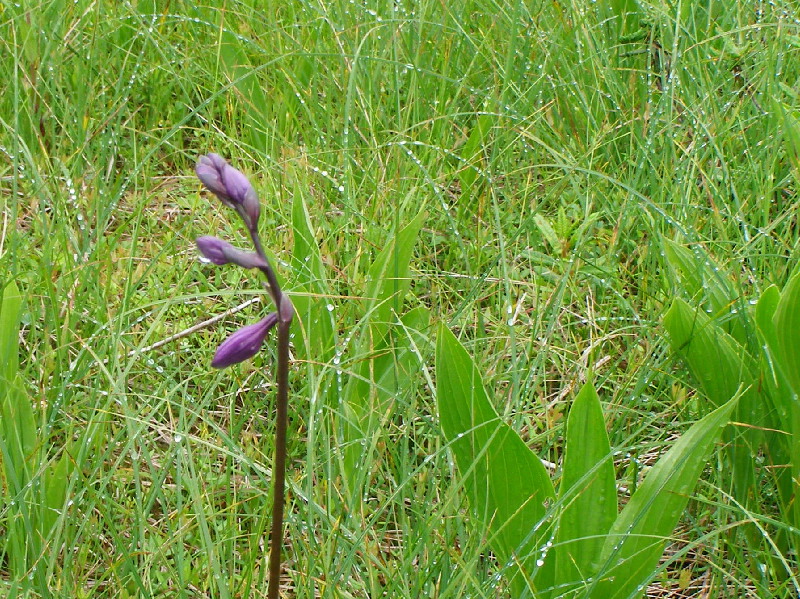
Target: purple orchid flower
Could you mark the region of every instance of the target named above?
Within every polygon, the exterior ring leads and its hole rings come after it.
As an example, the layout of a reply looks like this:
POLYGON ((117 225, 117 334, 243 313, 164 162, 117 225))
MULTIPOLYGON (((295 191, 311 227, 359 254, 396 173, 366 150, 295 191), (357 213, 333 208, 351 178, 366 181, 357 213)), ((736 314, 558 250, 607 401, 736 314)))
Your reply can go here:
POLYGON ((247 252, 236 248, 226 241, 210 236, 203 236, 196 239, 196 244, 202 255, 216 265, 222 265, 230 263, 246 268, 264 268, 267 264, 256 252, 247 252))
POLYGON ((278 312, 272 312, 259 322, 242 327, 231 335, 219 346, 211 363, 212 367, 221 369, 248 359, 254 356, 260 349, 268 333, 278 322, 278 312))
POLYGON ((258 322, 241 328, 228 337, 218 348, 212 361, 213 368, 224 368, 251 358, 260 350, 270 330, 277 325, 276 412, 275 457, 273 468, 273 490, 272 523, 270 546, 268 599, 278 599, 280 594, 281 552, 283 541, 283 516, 285 496, 285 480, 287 445, 290 344, 290 328, 294 313, 291 301, 281 290, 279 282, 262 247, 257 228, 260 210, 257 194, 243 173, 231 167, 220 155, 211 153, 200 158, 196 166, 196 172, 201 182, 227 206, 234 209, 244 222, 253 245, 254 252, 243 251, 216 237, 204 236, 196 240, 199 251, 214 264, 234 264, 246 268, 257 268, 265 276, 270 294, 277 309, 258 322))
POLYGON ((201 157, 196 166, 196 174, 205 187, 214 194, 227 206, 237 211, 243 219, 249 230, 255 231, 260 214, 260 206, 256 192, 244 174, 231 166, 219 155, 211 153, 201 157))

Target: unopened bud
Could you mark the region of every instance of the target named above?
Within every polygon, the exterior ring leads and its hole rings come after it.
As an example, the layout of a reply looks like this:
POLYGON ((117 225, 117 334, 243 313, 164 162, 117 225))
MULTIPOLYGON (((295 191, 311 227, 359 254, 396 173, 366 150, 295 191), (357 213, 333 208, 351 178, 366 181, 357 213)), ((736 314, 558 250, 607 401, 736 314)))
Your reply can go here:
POLYGON ((227 242, 212 236, 202 236, 195 241, 202 255, 213 263, 219 265, 231 263, 246 268, 262 268, 266 266, 266 262, 257 254, 253 252, 247 252, 236 248, 227 242))
POLYGON ((260 214, 260 206, 257 194, 245 175, 231 166, 219 155, 211 153, 200 157, 196 166, 196 173, 203 185, 218 197, 225 205, 235 209, 246 221, 248 227, 254 230, 257 224, 260 214))
POLYGON ((277 312, 273 312, 257 323, 243 327, 226 339, 218 348, 212 361, 212 367, 223 368, 246 360, 254 356, 260 349, 269 331, 278 321, 277 312))

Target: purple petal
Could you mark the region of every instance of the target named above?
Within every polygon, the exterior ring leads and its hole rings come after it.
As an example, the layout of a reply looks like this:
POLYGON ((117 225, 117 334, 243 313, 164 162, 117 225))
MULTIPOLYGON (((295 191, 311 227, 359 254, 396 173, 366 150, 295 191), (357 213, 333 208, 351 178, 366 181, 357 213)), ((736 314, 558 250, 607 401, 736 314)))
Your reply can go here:
POLYGON ((245 268, 263 268, 267 266, 267 263, 257 253, 240 250, 232 246, 230 246, 222 251, 228 262, 245 268))
POLYGON ((244 174, 231 166, 219 155, 211 153, 201 157, 198 161, 196 168, 197 175, 205 187, 215 194, 226 205, 236 209, 243 218, 250 229, 255 229, 260 215, 260 206, 256 192, 244 174))
POLYGON ((226 255, 226 250, 233 249, 231 244, 212 236, 203 236, 196 239, 196 244, 202 255, 213 263, 219 265, 227 264, 230 260, 226 255))
POLYGON ((227 242, 212 236, 203 236, 196 239, 196 244, 202 255, 213 263, 219 265, 231 263, 246 268, 262 268, 268 265, 257 253, 244 251, 236 248, 227 242))
POLYGON ((278 314, 273 312, 257 323, 243 327, 227 338, 218 348, 212 361, 212 367, 219 368, 224 368, 233 364, 241 362, 254 356, 260 349, 269 331, 278 321, 278 314))
POLYGON ((227 164, 223 158, 216 154, 212 153, 201 157, 196 166, 196 174, 205 187, 225 201, 228 195, 225 188, 222 177, 222 173, 223 169, 227 164))
POLYGON ((251 186, 243 198, 242 205, 245 213, 249 219, 251 228, 255 229, 259 219, 260 213, 260 202, 254 189, 251 186))
POLYGON ((225 190, 228 196, 237 204, 242 204, 248 192, 252 191, 252 187, 245 175, 233 167, 226 163, 221 171, 221 180, 224 185, 225 190))

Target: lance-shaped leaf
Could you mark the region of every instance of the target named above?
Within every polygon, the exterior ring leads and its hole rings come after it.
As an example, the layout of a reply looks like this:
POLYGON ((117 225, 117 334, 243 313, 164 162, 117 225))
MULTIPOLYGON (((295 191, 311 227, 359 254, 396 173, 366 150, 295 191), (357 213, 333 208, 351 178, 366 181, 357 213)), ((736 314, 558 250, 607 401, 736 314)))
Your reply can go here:
MULTIPOLYGON (((789 519, 796 527, 800 522, 800 484, 795 481, 800 480, 800 403, 797 398, 800 392, 800 349, 797 342, 800 338, 800 272, 792 277, 778 298, 774 287, 765 291, 757 308, 760 329, 767 341, 767 352, 773 359, 774 378, 768 381, 772 386, 773 396, 781 415, 779 429, 789 434, 780 439, 785 445, 786 462, 791 467, 779 473, 779 485, 785 505, 790 506, 789 519)), ((781 452, 773 444, 772 451, 779 456, 781 452)))
POLYGON ((704 305, 719 325, 737 341, 743 342, 746 337, 740 312, 736 318, 731 318, 732 308, 737 304, 738 293, 732 289, 729 281, 720 273, 724 272, 702 248, 696 246, 693 250, 663 237, 665 253, 668 262, 678 277, 683 287, 690 296, 703 301, 704 305))
POLYGON ((442 325, 438 333, 436 357, 437 403, 441 426, 457 464, 472 511, 489 532, 489 542, 502 564, 522 571, 510 576, 514 596, 521 596, 527 588, 526 579, 534 578, 537 591, 551 588, 554 559, 546 555, 546 542, 551 536, 551 527, 544 519, 555 494, 549 475, 540 460, 526 445, 517 433, 500 419, 485 391, 479 371, 466 351, 446 326, 442 325))
POLYGON ((796 395, 800 396, 800 272, 792 277, 781 293, 780 300, 775 311, 773 319, 777 334, 774 339, 776 356, 792 389, 796 395))
POLYGON ((426 216, 425 212, 421 212, 392 238, 376 258, 369 270, 365 293, 366 297, 364 304, 365 310, 369 312, 374 348, 383 337, 391 324, 395 321, 392 312, 399 314, 404 296, 410 285, 410 263, 417 237, 426 216))
POLYGON ((617 516, 617 497, 615 473, 613 461, 601 405, 594 386, 589 381, 583 387, 575 399, 569 413, 559 498, 563 505, 553 550, 556 558, 556 576, 554 586, 556 590, 563 591, 578 586, 592 574, 591 566, 599 558, 606 537, 617 516))
POLYGON ((734 490, 737 500, 746 503, 749 490, 755 484, 755 474, 752 456, 762 442, 766 411, 765 404, 757 391, 758 387, 754 373, 758 370, 753 359, 744 348, 702 311, 691 308, 685 301, 677 298, 664 318, 664 325, 670 336, 673 348, 682 356, 706 396, 715 406, 719 406, 741 392, 742 396, 737 407, 736 420, 752 426, 732 428, 725 434, 728 445, 727 454, 732 467, 734 490))
POLYGON ((0 304, 0 456, 5 467, 6 477, 11 487, 12 495, 21 492, 30 474, 27 461, 37 446, 36 426, 31 401, 24 391, 18 375, 20 314, 22 303, 22 296, 15 282, 11 281, 3 288, 0 304))
POLYGON ((608 599, 625 599, 641 596, 656 570, 665 545, 680 518, 699 479, 713 445, 718 441, 739 398, 733 398, 690 427, 671 448, 652 468, 611 527, 599 560, 595 566, 594 583, 586 596, 608 599))

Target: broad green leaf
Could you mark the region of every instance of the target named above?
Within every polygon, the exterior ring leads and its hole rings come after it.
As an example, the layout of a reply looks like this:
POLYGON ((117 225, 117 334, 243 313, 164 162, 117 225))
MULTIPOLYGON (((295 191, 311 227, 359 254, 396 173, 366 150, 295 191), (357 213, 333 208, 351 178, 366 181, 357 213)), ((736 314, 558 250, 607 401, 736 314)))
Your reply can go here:
POLYGON ((363 473, 358 471, 364 446, 369 438, 372 412, 379 407, 378 379, 395 358, 392 345, 399 342, 394 340, 391 333, 401 311, 404 296, 410 284, 410 262, 414 246, 425 215, 422 211, 393 238, 379 254, 369 270, 364 302, 365 316, 360 326, 359 342, 355 354, 362 359, 352 366, 345 389, 342 410, 343 418, 341 430, 345 447, 345 477, 351 498, 357 498, 356 481, 363 473), (382 359, 382 363, 378 365, 380 372, 376 373, 376 363, 382 359))
POLYGON ((308 353, 303 357, 316 363, 325 363, 331 359, 335 348, 334 325, 329 296, 330 292, 326 272, 303 197, 302 189, 297 185, 293 195, 292 223, 294 239, 292 262, 295 284, 295 294, 292 299, 307 346, 300 349, 300 344, 296 344, 299 350, 308 353))
POLYGON ((44 511, 42 519, 41 533, 45 538, 49 534, 57 520, 60 513, 64 508, 68 480, 72 469, 72 457, 65 451, 54 465, 47 467, 43 482, 45 498, 44 505, 44 511))
POLYGON ((677 298, 664 318, 664 325, 669 334, 672 346, 684 359, 705 395, 714 406, 720 406, 741 392, 741 398, 738 404, 736 420, 752 426, 733 429, 725 436, 729 446, 727 451, 733 470, 734 491, 738 500, 746 504, 749 489, 756 483, 752 457, 763 440, 762 428, 768 411, 758 393, 755 375, 757 369, 753 360, 742 346, 718 326, 702 310, 694 310, 684 301, 677 298))
POLYGON ((30 399, 24 392, 18 376, 11 384, 2 383, 0 387, 0 441, 0 455, 3 459, 8 479, 14 481, 17 487, 14 492, 20 491, 30 479, 32 472, 28 461, 37 447, 36 425, 30 399))
POLYGON ((794 165, 797 166, 800 159, 800 114, 790 106, 772 96, 773 113, 777 118, 782 130, 788 156, 794 165))
POLYGON ((708 455, 728 422, 739 398, 733 398, 691 426, 672 447, 652 468, 615 521, 605 542, 601 557, 595 569, 598 580, 587 597, 601 597, 605 599, 625 599, 643 595, 646 584, 652 579, 665 545, 685 508, 706 463, 708 455))
POLYGON ((702 298, 707 309, 711 311, 711 315, 723 322, 717 322, 725 331, 733 336, 737 341, 741 342, 745 339, 744 329, 739 318, 730 318, 731 308, 735 303, 737 294, 728 287, 727 282, 720 274, 721 270, 714 262, 710 256, 699 257, 691 250, 667 238, 663 238, 665 253, 668 262, 676 274, 687 293, 694 298, 702 298))
POLYGON ((790 502, 792 510, 791 514, 792 520, 796 525, 800 522, 800 484, 796 481, 800 480, 800 401, 798 397, 800 393, 800 272, 792 276, 782 292, 773 317, 774 330, 771 338, 768 336, 768 343, 774 344, 774 355, 779 371, 783 373, 790 389, 789 397, 782 400, 788 404, 788 416, 783 428, 790 433, 790 444, 788 450, 793 482, 792 492, 794 501, 790 502))
POLYGON ((471 196, 474 183, 478 176, 478 162, 482 154, 486 139, 494 121, 494 115, 488 114, 483 114, 477 117, 476 123, 469 136, 461 152, 461 157, 465 163, 465 167, 461 170, 459 175, 463 197, 461 202, 467 202, 471 196))
POLYGON ((403 315, 401 322, 403 330, 399 330, 393 337, 395 344, 375 359, 373 368, 377 394, 381 405, 393 398, 402 390, 420 369, 420 357, 414 349, 424 342, 420 337, 420 333, 426 331, 429 325, 430 315, 427 309, 423 307, 418 307, 403 315))
MULTIPOLYGON (((438 333, 436 356, 437 404, 441 426, 455 459, 473 513, 489 531, 489 541, 501 564, 518 564, 529 577, 535 574, 535 587, 548 590, 552 585, 554 560, 545 558, 543 566, 537 569, 536 561, 541 555, 541 550, 551 533, 551 528, 544 520, 549 504, 554 500, 554 489, 548 473, 537 456, 530 450, 516 432, 500 419, 485 391, 479 371, 464 348, 443 324, 438 333)), ((520 597, 526 587, 522 576, 518 573, 510 577, 515 596, 520 597)))
POLYGON ((29 480, 30 470, 27 461, 37 446, 36 428, 31 401, 24 391, 18 375, 19 333, 19 322, 22 297, 14 281, 5 286, 0 304, 0 455, 2 456, 8 481, 16 487, 11 493, 19 493, 29 480))
POLYGON ((776 334, 774 338, 776 358, 782 368, 795 395, 800 397, 800 273, 793 276, 783 290, 773 318, 776 334))
POLYGON ((568 415, 564 460, 558 500, 564 504, 559 520, 558 529, 553 550, 556 560, 555 589, 565 590, 574 584, 586 580, 592 573, 591 566, 598 560, 607 534, 618 515, 615 471, 601 405, 594 386, 588 381, 575 399, 568 415))
POLYGON ((8 382, 13 381, 17 373, 18 367, 19 341, 19 323, 22 297, 14 281, 10 281, 2 290, 0 306, 0 385, 4 379, 8 382))
POLYGON ((355 492, 359 481, 364 478, 365 471, 361 466, 369 457, 374 448, 372 441, 385 420, 391 416, 394 401, 416 378, 421 366, 418 348, 427 345, 427 339, 430 315, 426 308, 418 307, 405 314, 387 338, 392 344, 384 343, 382 349, 353 367, 353 373, 347 387, 347 401, 344 406, 345 423, 344 427, 346 485, 351 497, 361 497, 355 492))
POLYGON ((740 386, 751 387, 754 383, 754 365, 752 359, 734 339, 715 324, 707 314, 692 308, 682 299, 676 298, 664 318, 664 325, 669 335, 673 349, 685 359, 704 393, 715 406, 720 406, 736 394, 740 386))
MULTIPOLYGON (((774 411, 767 423, 767 430, 765 436, 767 454, 780 496, 782 506, 786 507, 798 503, 793 501, 794 486, 792 468, 785 468, 786 464, 800 464, 800 449, 795 442, 798 437, 793 427, 797 405, 784 372, 784 367, 777 362, 776 351, 778 344, 778 333, 775 326, 774 317, 781 299, 781 294, 777 287, 772 285, 763 292, 756 306, 755 316, 759 331, 764 343, 762 355, 763 362, 761 379, 774 411)), ((785 516, 792 519, 795 526, 800 525, 800 509, 791 510, 785 516)))
MULTIPOLYGON (((776 358, 775 353, 778 349, 778 345, 777 334, 774 321, 774 317, 781 299, 781 295, 779 289, 774 285, 772 285, 763 292, 756 305, 755 317, 758 328, 766 344, 765 348, 767 353, 766 357, 770 368, 770 376, 777 386, 779 383, 779 378, 784 376, 783 373, 776 370, 781 367, 776 363, 776 358)), ((784 415, 788 414, 788 405, 783 405, 780 409, 785 410, 784 415)))

